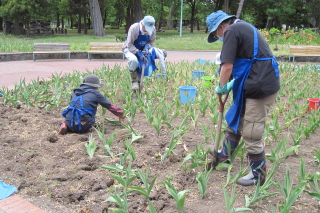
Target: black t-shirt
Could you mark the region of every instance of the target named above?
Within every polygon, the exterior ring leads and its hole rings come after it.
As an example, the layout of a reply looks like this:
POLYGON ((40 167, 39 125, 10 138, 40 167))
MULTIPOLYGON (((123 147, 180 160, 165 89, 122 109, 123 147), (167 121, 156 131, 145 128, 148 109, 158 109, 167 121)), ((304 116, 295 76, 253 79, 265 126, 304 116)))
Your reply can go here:
MULTIPOLYGON (((236 59, 237 58, 252 59, 254 55, 253 51, 254 45, 254 34, 253 29, 251 25, 245 22, 240 21, 233 24, 228 27, 225 32, 224 37, 224 41, 222 49, 220 58, 222 63, 228 62, 234 64, 236 59)), ((259 99, 264 98, 277 92, 280 88, 280 78, 277 79, 271 60, 267 60, 265 61, 258 61, 254 62, 251 69, 250 74, 244 86, 245 96, 247 98, 259 99)), ((272 57, 272 53, 267 43, 259 31, 257 31, 258 41, 258 54, 257 58, 267 58, 272 57)))

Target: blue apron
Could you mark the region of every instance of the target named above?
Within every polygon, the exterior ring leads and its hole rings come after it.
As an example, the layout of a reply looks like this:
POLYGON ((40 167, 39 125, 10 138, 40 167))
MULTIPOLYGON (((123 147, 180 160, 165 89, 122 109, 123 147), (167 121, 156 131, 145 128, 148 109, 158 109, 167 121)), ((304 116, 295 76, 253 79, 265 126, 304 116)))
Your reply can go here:
MULTIPOLYGON (((148 57, 148 64, 145 65, 145 69, 144 76, 149 76, 149 78, 152 74, 154 70, 158 69, 155 64, 156 54, 154 48, 151 53, 150 51, 147 57, 148 57)), ((138 59, 139 64, 138 71, 138 75, 141 76, 142 72, 142 66, 143 62, 138 59)))
MULTIPOLYGON (((149 54, 148 55, 148 64, 146 64, 145 69, 144 76, 151 76, 152 72, 157 68, 155 65, 155 60, 154 60, 156 56, 155 51, 153 51, 149 54)), ((143 50, 145 46, 148 42, 150 38, 150 35, 142 35, 140 30, 139 29, 139 34, 137 39, 134 42, 134 46, 141 51, 143 50)), ((142 70, 142 64, 143 62, 138 59, 139 64, 138 71, 138 75, 141 76, 142 70)))
POLYGON ((70 127, 74 127, 75 123, 75 116, 77 121, 78 125, 78 130, 79 132, 82 128, 80 116, 84 115, 85 112, 91 115, 93 114, 93 108, 84 108, 83 105, 83 101, 82 96, 84 95, 79 95, 74 101, 67 109, 62 112, 62 116, 64 116, 65 117, 67 113, 71 110, 72 111, 70 127), (79 100, 80 104, 80 108, 75 108, 76 104, 79 100))
POLYGON ((244 86, 247 79, 250 74, 251 69, 254 62, 257 61, 272 60, 272 65, 275 72, 276 78, 279 78, 279 74, 278 65, 274 56, 267 58, 257 58, 258 52, 258 39, 257 30, 254 26, 250 24, 252 27, 254 34, 254 57, 251 59, 247 59, 237 58, 235 62, 233 67, 232 74, 235 80, 233 86, 233 100, 234 102, 228 111, 225 117, 229 127, 235 131, 238 135, 238 130, 240 123, 241 114, 243 109, 244 101, 244 86))
POLYGON ((142 35, 140 30, 139 29, 139 34, 137 39, 134 42, 134 46, 141 51, 143 50, 145 46, 148 42, 150 39, 150 35, 142 35))

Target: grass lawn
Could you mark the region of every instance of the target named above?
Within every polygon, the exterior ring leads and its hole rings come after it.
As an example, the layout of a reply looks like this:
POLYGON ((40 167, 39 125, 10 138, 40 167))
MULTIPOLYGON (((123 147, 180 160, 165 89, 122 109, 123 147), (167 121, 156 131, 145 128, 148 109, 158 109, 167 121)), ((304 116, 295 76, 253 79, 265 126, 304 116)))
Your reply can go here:
MULTIPOLYGON (((34 43, 68 42, 70 45, 71 51, 76 52, 83 51, 85 52, 89 50, 89 42, 116 42, 116 35, 120 35, 122 37, 126 36, 124 29, 106 29, 106 35, 103 37, 97 37, 92 35, 92 30, 88 30, 88 34, 84 35, 82 30, 82 34, 78 34, 77 29, 67 29, 67 35, 57 35, 59 34, 44 36, 17 36, 0 34, 0 52, 32 52, 34 43)), ((194 33, 190 33, 189 31, 183 31, 181 36, 177 30, 170 30, 163 32, 157 32, 157 39, 154 44, 154 46, 168 50, 185 50, 214 51, 221 50, 222 44, 221 42, 217 42, 209 44, 207 41, 207 34, 204 30, 200 31, 194 31, 194 33)), ((289 51, 288 45, 278 45, 278 51, 274 51, 275 46, 276 45, 270 44, 270 48, 274 53, 274 55, 288 55, 289 51)))

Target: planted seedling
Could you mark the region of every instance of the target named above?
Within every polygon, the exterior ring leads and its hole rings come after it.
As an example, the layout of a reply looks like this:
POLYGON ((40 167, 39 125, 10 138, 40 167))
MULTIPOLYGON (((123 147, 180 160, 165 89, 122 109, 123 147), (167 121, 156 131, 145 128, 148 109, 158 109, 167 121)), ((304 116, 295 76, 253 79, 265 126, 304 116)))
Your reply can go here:
POLYGON ((85 145, 88 155, 92 158, 94 154, 97 147, 97 144, 94 139, 92 135, 93 134, 90 134, 89 139, 89 143, 86 143, 85 145))
MULTIPOLYGON (((279 183, 275 185, 278 189, 279 188, 284 200, 283 204, 282 204, 278 206, 280 212, 283 213, 289 213, 291 207, 300 194, 304 191, 305 185, 308 183, 304 180, 301 180, 294 188, 291 181, 291 180, 289 167, 287 167, 286 173, 284 177, 284 183, 283 185, 279 184, 279 183)), ((305 165, 301 163, 300 166, 304 166, 305 165)))
POLYGON ((173 197, 176 202, 176 206, 179 211, 182 212, 184 211, 184 206, 186 198, 186 193, 191 190, 185 190, 178 192, 174 186, 172 185, 170 180, 169 179, 165 180, 167 181, 161 182, 161 184, 165 185, 166 189, 167 189, 169 194, 173 197))
POLYGON ((252 211, 251 209, 246 207, 244 208, 235 208, 233 209, 232 207, 234 204, 238 196, 235 194, 235 190, 236 186, 235 183, 232 188, 230 198, 229 196, 226 188, 224 187, 222 188, 223 190, 225 202, 226 208, 226 212, 229 213, 244 211, 252 211))
POLYGON ((202 195, 202 200, 205 196, 207 191, 207 185, 210 175, 212 171, 212 169, 208 170, 204 170, 203 172, 198 172, 196 178, 196 179, 198 183, 198 189, 201 195, 202 195))

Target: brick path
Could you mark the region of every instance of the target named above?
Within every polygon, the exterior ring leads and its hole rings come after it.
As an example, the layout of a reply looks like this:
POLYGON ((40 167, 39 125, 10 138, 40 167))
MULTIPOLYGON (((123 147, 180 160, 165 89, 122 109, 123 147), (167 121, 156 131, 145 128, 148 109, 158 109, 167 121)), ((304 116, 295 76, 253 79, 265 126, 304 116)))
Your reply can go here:
POLYGON ((28 202, 17 195, 11 195, 11 196, 2 200, 0 200, 0 213, 47 213, 46 211, 42 210, 29 202, 28 202))
MULTIPOLYGON (((0 91, 3 86, 13 89, 15 84, 19 83, 20 79, 25 79, 26 83, 27 83, 34 79, 40 78, 40 79, 44 78, 45 79, 51 77, 55 73, 70 73, 74 71, 83 72, 90 71, 101 68, 103 65, 107 66, 112 67, 117 64, 118 65, 128 67, 128 60, 123 61, 122 59, 97 59, 93 60, 81 59, 71 59, 70 61, 66 59, 42 59, 34 62, 33 60, 17 61, 8 61, 0 62, 0 91)), ((167 51, 168 55, 166 59, 167 62, 175 62, 184 61, 193 62, 199 59, 204 59, 210 61, 215 59, 216 52, 192 51, 194 52, 186 51, 167 51)))

